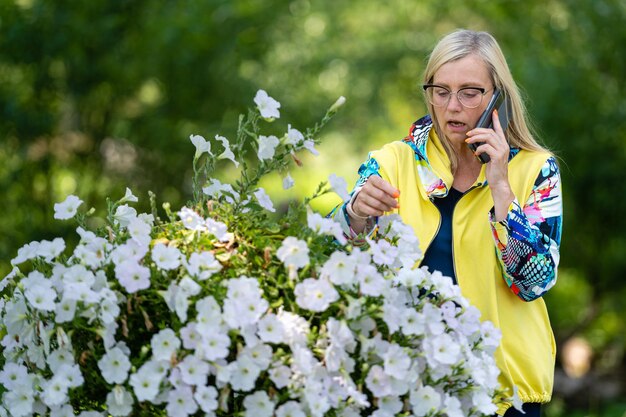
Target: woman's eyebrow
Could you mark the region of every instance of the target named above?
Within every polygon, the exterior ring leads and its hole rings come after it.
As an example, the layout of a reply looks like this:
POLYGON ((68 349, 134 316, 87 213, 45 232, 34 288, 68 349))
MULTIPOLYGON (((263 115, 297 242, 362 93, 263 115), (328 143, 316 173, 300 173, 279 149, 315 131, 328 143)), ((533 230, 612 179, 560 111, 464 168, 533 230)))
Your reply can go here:
MULTIPOLYGON (((482 84, 481 82, 465 82, 461 84, 460 84, 459 88, 474 87, 485 88, 482 84)), ((443 82, 439 82, 433 81, 432 85, 433 84, 445 87, 450 88, 450 84, 443 82)))

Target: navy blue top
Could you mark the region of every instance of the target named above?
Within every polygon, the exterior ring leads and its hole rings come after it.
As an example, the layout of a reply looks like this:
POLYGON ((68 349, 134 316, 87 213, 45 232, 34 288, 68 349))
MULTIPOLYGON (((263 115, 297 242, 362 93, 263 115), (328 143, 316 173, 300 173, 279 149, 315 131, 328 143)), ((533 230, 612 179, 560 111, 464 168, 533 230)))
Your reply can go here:
POLYGON ((463 195, 463 193, 451 187, 446 197, 438 198, 434 198, 433 202, 440 212, 441 216, 441 224, 437 234, 426 251, 422 264, 428 266, 430 273, 438 269, 444 276, 450 276, 455 284, 457 283, 454 268, 452 249, 452 216, 455 206, 463 195))

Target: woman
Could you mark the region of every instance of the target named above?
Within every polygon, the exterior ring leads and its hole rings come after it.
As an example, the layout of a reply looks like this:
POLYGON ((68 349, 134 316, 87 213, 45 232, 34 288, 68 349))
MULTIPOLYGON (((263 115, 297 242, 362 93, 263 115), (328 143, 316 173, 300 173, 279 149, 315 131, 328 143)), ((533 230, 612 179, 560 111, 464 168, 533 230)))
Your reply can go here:
MULTIPOLYGON (((501 372, 500 383, 512 396, 515 386, 528 416, 539 416, 541 403, 550 401, 553 385, 555 344, 545 304, 541 296, 556 283, 561 231, 562 202, 559 171, 554 157, 535 141, 527 125, 524 105, 501 50, 495 39, 489 33, 459 30, 444 37, 432 51, 424 74, 424 89, 429 114, 415 122, 405 140, 388 144, 370 155, 359 171, 360 177, 350 200, 335 215, 351 238, 374 229, 378 216, 395 211, 416 231, 424 255, 422 264, 451 276, 459 285, 464 296, 482 312, 482 319, 491 321, 502 330, 502 342, 495 355, 501 372), (493 128, 474 128, 497 88, 510 100, 510 122, 504 130, 499 123, 497 110, 493 112, 493 128), (484 164, 476 157, 484 153, 491 160, 484 164), (475 152, 470 149, 469 144, 476 144, 475 152)), ((507 403, 497 413, 511 416, 520 414, 507 403)))

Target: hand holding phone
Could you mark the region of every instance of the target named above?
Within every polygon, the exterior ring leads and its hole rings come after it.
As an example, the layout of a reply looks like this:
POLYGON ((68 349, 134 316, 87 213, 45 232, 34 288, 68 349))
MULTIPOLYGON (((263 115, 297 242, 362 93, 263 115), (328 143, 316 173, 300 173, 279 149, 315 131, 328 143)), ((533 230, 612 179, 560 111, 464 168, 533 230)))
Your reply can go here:
MULTIPOLYGON (((509 101, 503 93, 498 89, 494 89, 494 92, 485 110, 481 115, 477 123, 476 128, 489 128, 493 129, 492 116, 494 109, 498 108, 498 117, 503 131, 506 131, 510 116, 510 105, 509 101)), ((482 164, 490 161, 489 155, 485 153, 476 156, 482 164)), ((468 145, 474 153, 478 147, 485 142, 468 143, 468 145)))

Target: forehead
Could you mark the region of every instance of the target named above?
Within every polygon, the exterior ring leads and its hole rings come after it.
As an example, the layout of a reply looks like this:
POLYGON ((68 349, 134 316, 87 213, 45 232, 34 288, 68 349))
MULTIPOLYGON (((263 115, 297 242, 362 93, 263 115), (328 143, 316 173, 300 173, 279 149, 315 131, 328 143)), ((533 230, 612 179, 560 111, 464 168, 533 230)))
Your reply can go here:
POLYGON ((491 78, 487 66, 483 60, 476 55, 472 54, 463 58, 449 62, 443 65, 438 69, 433 78, 433 83, 451 87, 476 86, 488 87, 491 83, 491 78))

